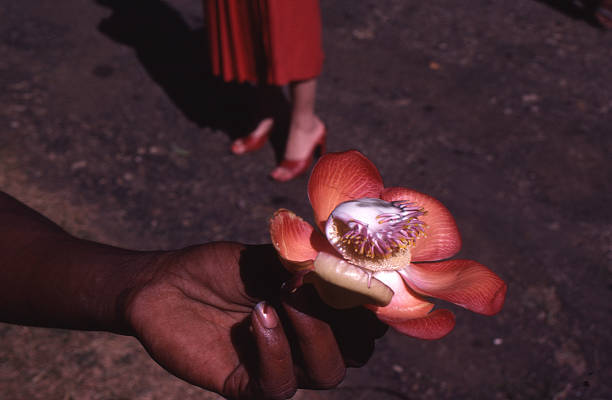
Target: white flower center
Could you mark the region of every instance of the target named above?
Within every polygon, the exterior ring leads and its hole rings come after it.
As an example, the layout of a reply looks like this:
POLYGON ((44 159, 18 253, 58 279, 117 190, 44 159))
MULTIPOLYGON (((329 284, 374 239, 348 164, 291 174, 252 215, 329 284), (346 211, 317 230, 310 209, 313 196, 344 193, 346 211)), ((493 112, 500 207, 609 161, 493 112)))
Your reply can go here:
POLYGON ((342 203, 333 210, 326 224, 325 233, 328 240, 347 260, 356 265, 373 271, 398 269, 410 262, 410 248, 414 242, 423 233, 424 223, 418 218, 425 214, 424 210, 406 201, 400 201, 388 202, 380 199, 370 198, 363 198, 342 203))

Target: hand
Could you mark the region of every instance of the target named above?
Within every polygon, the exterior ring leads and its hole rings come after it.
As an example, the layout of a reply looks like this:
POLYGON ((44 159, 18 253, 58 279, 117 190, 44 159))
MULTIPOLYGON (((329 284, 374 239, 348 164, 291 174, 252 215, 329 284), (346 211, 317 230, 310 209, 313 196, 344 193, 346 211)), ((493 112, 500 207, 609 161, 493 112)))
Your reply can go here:
POLYGON ((133 332, 155 360, 172 373, 189 382, 227 397, 240 399, 257 398, 285 399, 291 397, 298 388, 333 388, 343 379, 346 367, 362 365, 372 354, 375 339, 383 335, 386 328, 366 309, 335 311, 324 305, 308 285, 301 288, 293 294, 282 293, 280 284, 290 277, 278 261, 272 246, 246 246, 230 243, 213 243, 160 254, 147 273, 146 282, 132 290, 126 301, 126 318, 133 332))

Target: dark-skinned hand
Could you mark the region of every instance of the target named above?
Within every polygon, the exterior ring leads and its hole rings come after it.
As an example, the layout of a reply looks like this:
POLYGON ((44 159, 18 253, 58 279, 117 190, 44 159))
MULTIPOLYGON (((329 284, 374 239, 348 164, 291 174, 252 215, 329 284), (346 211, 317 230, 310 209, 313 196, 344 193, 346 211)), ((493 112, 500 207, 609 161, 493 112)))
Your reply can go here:
POLYGON ((300 388, 332 389, 342 381, 347 366, 359 366, 366 362, 374 349, 374 340, 383 335, 386 328, 366 309, 333 310, 322 303, 308 284, 293 293, 281 291, 281 284, 290 277, 280 264, 272 246, 245 246, 233 243, 213 243, 160 254, 145 272, 147 278, 139 287, 132 289, 126 301, 126 319, 134 334, 158 363, 175 375, 191 383, 233 399, 288 399, 300 388))
POLYGON ((101 330, 136 336, 155 360, 173 374, 205 389, 236 399, 284 399, 292 396, 298 388, 332 388, 343 379, 346 367, 362 365, 373 351, 375 339, 383 334, 386 327, 370 312, 362 308, 340 311, 331 309, 322 303, 308 284, 293 293, 283 292, 280 285, 291 277, 280 264, 272 245, 246 246, 234 243, 211 243, 175 251, 142 252, 110 246, 73 237, 50 220, 0 191, 0 322, 71 329, 101 330))

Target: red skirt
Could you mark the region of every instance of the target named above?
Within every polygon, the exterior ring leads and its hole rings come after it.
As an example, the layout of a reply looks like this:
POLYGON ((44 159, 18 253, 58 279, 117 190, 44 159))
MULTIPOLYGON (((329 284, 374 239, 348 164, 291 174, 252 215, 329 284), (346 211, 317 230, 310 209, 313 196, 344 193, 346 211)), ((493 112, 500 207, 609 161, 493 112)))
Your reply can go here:
POLYGON ((318 0, 204 0, 205 17, 207 25, 213 73, 227 81, 262 83, 277 85, 283 85, 293 81, 299 81, 317 77, 322 72, 323 56, 321 34, 322 26, 318 0))

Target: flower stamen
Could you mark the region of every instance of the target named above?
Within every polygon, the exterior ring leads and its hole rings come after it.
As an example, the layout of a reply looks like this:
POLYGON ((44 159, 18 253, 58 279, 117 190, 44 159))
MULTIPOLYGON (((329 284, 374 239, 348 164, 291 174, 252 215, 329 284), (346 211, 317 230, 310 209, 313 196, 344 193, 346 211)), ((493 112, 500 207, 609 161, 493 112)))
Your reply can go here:
POLYGON ((420 236, 424 235, 425 224, 418 218, 426 213, 425 210, 407 201, 399 201, 389 202, 379 199, 363 198, 342 203, 331 213, 326 226, 326 237, 343 256, 352 263, 372 271, 397 269, 410 259, 410 248, 420 236))

